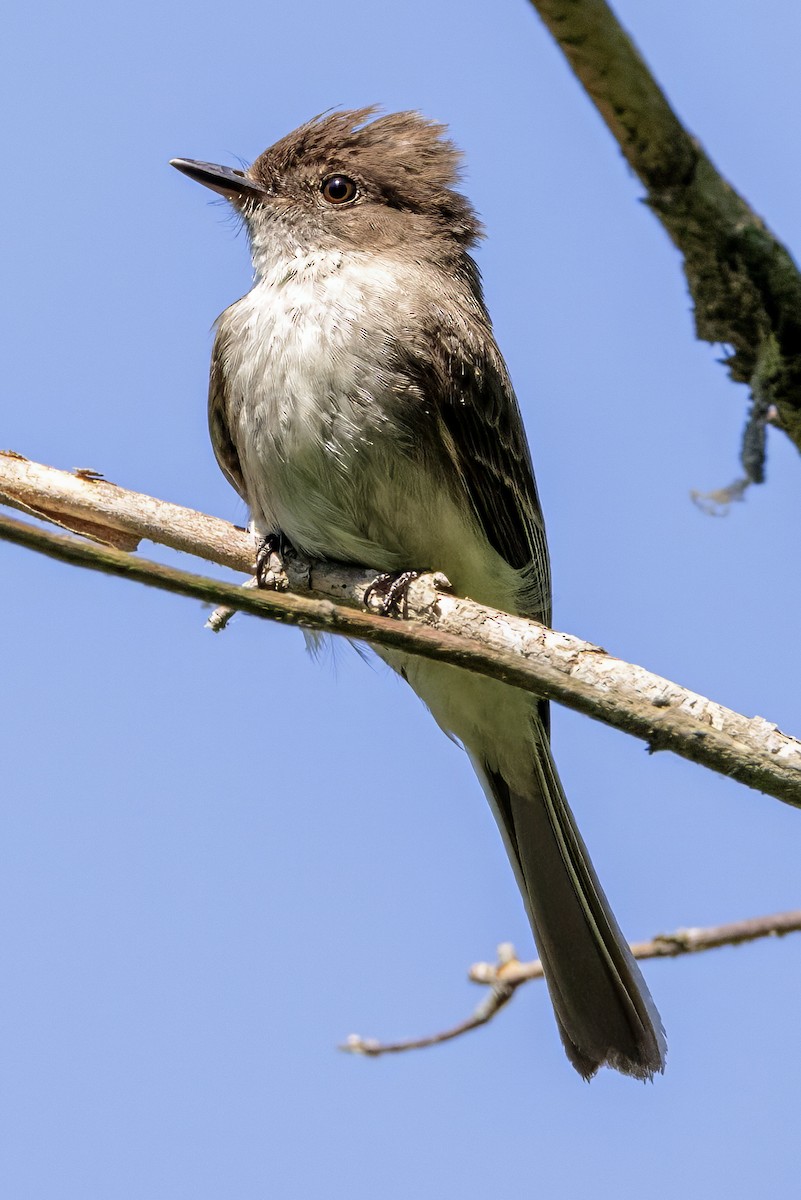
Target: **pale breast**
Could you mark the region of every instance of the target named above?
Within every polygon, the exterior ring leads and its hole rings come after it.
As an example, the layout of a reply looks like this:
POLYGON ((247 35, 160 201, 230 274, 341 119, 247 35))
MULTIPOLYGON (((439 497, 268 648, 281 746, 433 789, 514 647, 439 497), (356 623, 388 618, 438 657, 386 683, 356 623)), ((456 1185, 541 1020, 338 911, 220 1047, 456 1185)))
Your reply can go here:
MULTIPOLYGON (((396 276, 373 257, 328 252, 285 260, 261 278, 250 293, 226 311, 220 321, 220 334, 226 350, 224 364, 229 430, 240 457, 249 502, 257 523, 281 530, 311 553, 334 552, 326 543, 345 532, 341 513, 366 467, 363 460, 376 457, 376 432, 382 422, 380 383, 381 342, 391 314, 397 319, 399 288, 396 276)), ((364 540, 364 531, 349 528, 346 536, 364 540)))
POLYGON ((459 589, 487 602, 508 603, 515 584, 507 567, 477 532, 464 506, 456 505, 449 483, 401 445, 397 419, 399 380, 385 364, 389 328, 396 341, 416 319, 410 298, 417 291, 376 255, 327 253, 289 259, 260 278, 251 292, 225 312, 219 322, 229 431, 238 453, 255 526, 263 533, 281 530, 299 549, 311 555, 358 562, 388 571, 410 567, 445 570, 459 589))

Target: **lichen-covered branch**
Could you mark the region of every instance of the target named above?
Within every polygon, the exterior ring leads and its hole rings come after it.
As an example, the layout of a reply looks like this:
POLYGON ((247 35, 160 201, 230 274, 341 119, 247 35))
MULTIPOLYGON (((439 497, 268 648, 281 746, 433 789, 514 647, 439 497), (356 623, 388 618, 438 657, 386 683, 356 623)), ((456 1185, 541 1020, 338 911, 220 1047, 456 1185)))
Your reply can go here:
MULTIPOLYGON (((0 518, 0 537, 59 559, 248 613, 426 656, 495 678, 553 700, 645 740, 652 750, 668 750, 792 804, 801 807, 801 743, 760 717, 748 718, 633 664, 624 663, 597 646, 526 620, 451 595, 442 576, 422 575, 408 591, 408 620, 389 620, 363 608, 363 598, 375 572, 336 564, 289 561, 287 567, 291 589, 305 594, 266 592, 172 569, 107 545, 96 545, 8 518, 0 518)), ((66 527, 87 525, 116 534, 149 539, 250 574, 254 547, 249 534, 215 518, 118 487, 88 473, 70 474, 0 452, 0 496, 33 512, 50 514, 66 527)))
POLYGON ((775 414, 787 435, 801 450, 801 275, 791 255, 748 204, 721 175, 696 139, 683 127, 643 59, 605 0, 531 0, 646 190, 646 200, 682 254, 699 338, 733 348, 726 361, 733 379, 751 386, 754 408, 743 443, 743 463, 749 481, 762 482, 765 421, 775 414))
MULTIPOLYGON (((494 964, 476 964, 468 974, 472 981, 490 986, 490 991, 471 1016, 453 1026, 434 1034, 393 1042, 383 1042, 353 1034, 339 1048, 345 1051, 371 1057, 425 1048, 451 1040, 486 1024, 507 1004, 520 986, 526 982, 544 977, 541 961, 519 962, 510 944, 503 944, 498 951, 498 962, 494 964)), ((680 929, 670 934, 661 934, 648 941, 631 944, 632 952, 637 960, 672 957, 701 952, 726 946, 734 946, 769 937, 781 937, 801 930, 801 909, 765 916, 761 916, 713 927, 680 929)))

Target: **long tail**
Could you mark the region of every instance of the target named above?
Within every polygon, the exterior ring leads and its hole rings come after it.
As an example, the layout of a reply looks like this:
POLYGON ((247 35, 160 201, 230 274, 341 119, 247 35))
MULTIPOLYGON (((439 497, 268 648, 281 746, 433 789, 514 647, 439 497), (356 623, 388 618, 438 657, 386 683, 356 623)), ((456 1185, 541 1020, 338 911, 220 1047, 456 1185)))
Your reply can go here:
POLYGON ((547 705, 512 687, 447 665, 382 648, 377 652, 413 686, 443 730, 459 739, 467 751, 493 808, 528 912, 558 1024, 569 1059, 583 1077, 590 1079, 603 1064, 643 1080, 664 1069, 666 1044, 660 1018, 637 965, 611 911, 571 813, 551 754, 547 727, 547 705))
POLYGON ((468 751, 497 818, 526 905, 564 1046, 571 1063, 584 1078, 590 1079, 603 1064, 643 1080, 664 1069, 666 1041, 658 1013, 641 974, 606 899, 572 815, 551 754, 547 732, 535 716, 535 738, 530 787, 512 789, 497 768, 490 767, 481 755, 468 751))

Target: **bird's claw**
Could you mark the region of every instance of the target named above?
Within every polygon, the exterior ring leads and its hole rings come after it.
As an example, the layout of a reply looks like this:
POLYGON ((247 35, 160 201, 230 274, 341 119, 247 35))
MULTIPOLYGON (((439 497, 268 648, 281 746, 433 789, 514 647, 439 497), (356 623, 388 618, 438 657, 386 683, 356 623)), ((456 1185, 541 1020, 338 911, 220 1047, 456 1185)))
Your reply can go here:
POLYGON ((408 591, 411 584, 420 575, 418 571, 409 570, 398 573, 385 572, 378 575, 365 590, 363 601, 365 607, 370 608, 372 600, 377 601, 372 606, 385 616, 392 615, 394 609, 400 617, 406 617, 408 613, 408 591))
POLYGON ((284 568, 283 558, 289 549, 289 545, 283 535, 279 533, 271 533, 263 537, 257 548, 254 572, 258 587, 267 590, 284 591, 288 589, 289 581, 284 568))

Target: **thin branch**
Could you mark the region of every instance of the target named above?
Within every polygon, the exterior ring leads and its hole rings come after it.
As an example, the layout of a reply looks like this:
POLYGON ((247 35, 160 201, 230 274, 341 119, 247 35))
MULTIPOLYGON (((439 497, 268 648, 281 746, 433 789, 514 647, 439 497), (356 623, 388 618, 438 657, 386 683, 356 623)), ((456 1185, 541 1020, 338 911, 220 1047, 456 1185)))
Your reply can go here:
POLYGON ((355 1034, 350 1035, 338 1048, 345 1052, 372 1057, 418 1049, 423 1049, 455 1039, 488 1023, 510 1001, 516 990, 517 985, 511 986, 499 983, 493 985, 489 993, 476 1008, 471 1016, 452 1027, 435 1034, 391 1043, 384 1043, 355 1034))
MULTIPOLYGON (((660 934, 649 940, 631 944, 632 954, 639 960, 680 956, 730 946, 739 945, 769 937, 780 937, 793 932, 801 932, 801 909, 782 912, 709 927, 693 927, 680 929, 670 934, 660 934)), ((544 976, 539 960, 521 963, 507 954, 500 964, 476 964, 470 969, 469 978, 474 982, 493 986, 500 980, 509 985, 515 985, 544 976)))
MULTIPOLYGON (((339 1048, 345 1051, 372 1057, 428 1047, 452 1040, 489 1022, 510 1000, 520 986, 526 982, 545 977, 540 960, 524 963, 518 961, 509 943, 499 946, 499 961, 495 964, 480 963, 472 967, 468 976, 471 981, 490 986, 491 990, 470 1017, 443 1031, 427 1036, 394 1042, 383 1042, 353 1034, 339 1048)), ((767 937, 781 937, 801 930, 801 909, 705 928, 680 929, 670 934, 661 934, 648 941, 631 944, 632 954, 639 960, 680 956, 728 946, 740 945, 767 937)))
POLYGON ((155 542, 249 574, 253 566, 253 542, 247 532, 219 519, 143 494, 123 489, 97 473, 81 469, 71 473, 31 461, 12 451, 0 451, 0 495, 15 507, 20 505, 68 528, 83 532, 79 525, 87 522, 108 531, 110 537, 97 539, 110 545, 112 536, 119 533, 155 542))
MULTIPOLYGON (((375 573, 338 564, 289 561, 286 565, 293 593, 259 591, 165 567, 106 546, 96 546, 2 517, 0 537, 58 559, 245 612, 447 662, 546 697, 645 740, 650 751, 666 749, 801 808, 801 743, 760 717, 747 718, 640 667, 620 661, 589 642, 448 594, 442 576, 423 575, 409 588, 408 620, 389 620, 359 606, 375 573)), ((102 480, 83 478, 0 453, 0 492, 40 512, 44 509, 154 540, 251 574, 253 547, 250 535, 221 520, 117 487, 102 480)))
POLYGON ((743 441, 742 461, 749 481, 762 482, 765 426, 777 410, 779 422, 797 448, 801 449, 801 275, 791 255, 748 204, 722 176, 694 137, 683 127, 644 60, 605 0, 531 0, 646 190, 648 203, 683 256, 685 272, 695 308, 696 331, 700 339, 734 348, 727 362, 732 379, 751 385, 754 409, 743 441))

